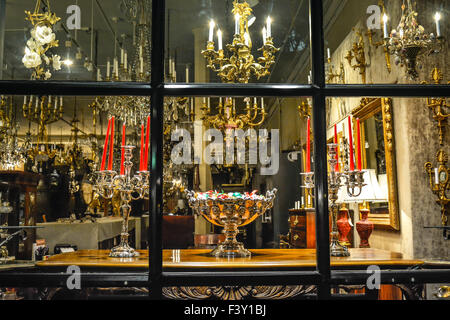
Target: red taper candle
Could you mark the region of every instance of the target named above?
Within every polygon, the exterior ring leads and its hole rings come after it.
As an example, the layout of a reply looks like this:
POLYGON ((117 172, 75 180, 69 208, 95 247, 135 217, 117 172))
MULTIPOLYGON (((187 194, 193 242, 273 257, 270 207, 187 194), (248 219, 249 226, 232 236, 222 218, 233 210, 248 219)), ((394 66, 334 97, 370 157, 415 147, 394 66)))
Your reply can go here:
POLYGON ((337 146, 336 151, 337 149, 336 156, 336 160, 335 171, 338 172, 339 172, 339 152, 338 139, 337 130, 337 126, 335 123, 334 128, 334 142, 337 146))
POLYGON ((121 160, 120 175, 124 175, 125 174, 124 159, 124 153, 125 149, 123 147, 125 146, 126 140, 126 125, 124 121, 122 128, 122 141, 121 156, 121 160))
POLYGON ((143 170, 144 166, 144 124, 142 124, 141 127, 141 135, 140 152, 140 163, 139 170, 141 171, 145 171, 143 170))
POLYGON ((354 171, 354 161, 353 142, 352 127, 351 122, 351 118, 349 115, 348 119, 349 131, 349 159, 350 171, 354 171))
POLYGON ((357 165, 358 171, 361 171, 362 167, 361 152, 361 142, 360 125, 360 121, 361 120, 357 119, 357 165))
POLYGON ((310 123, 310 119, 308 116, 307 123, 307 133, 306 158, 306 172, 310 172, 311 171, 310 146, 310 128, 311 130, 310 123))
POLYGON ((109 119, 108 124, 105 140, 104 147, 103 151, 101 164, 100 171, 104 171, 105 169, 106 160, 108 148, 109 136, 111 123, 111 119, 109 119))
POLYGON ((114 124, 115 120, 114 116, 113 116, 110 121, 111 121, 111 140, 110 149, 108 166, 108 170, 110 171, 112 170, 113 162, 114 144, 114 124))
POLYGON ((146 171, 148 170, 148 162, 149 144, 150 124, 150 116, 148 116, 147 120, 146 137, 145 144, 144 163, 145 167, 143 168, 145 172, 146 171))

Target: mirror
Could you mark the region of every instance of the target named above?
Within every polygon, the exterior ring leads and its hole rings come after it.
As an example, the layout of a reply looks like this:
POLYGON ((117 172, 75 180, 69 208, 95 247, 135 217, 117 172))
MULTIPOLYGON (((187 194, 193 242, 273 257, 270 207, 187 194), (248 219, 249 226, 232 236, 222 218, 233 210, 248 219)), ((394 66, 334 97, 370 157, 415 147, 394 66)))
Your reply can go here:
MULTIPOLYGON (((370 209, 369 219, 373 222, 376 228, 396 230, 400 230, 397 188, 394 140, 393 129, 393 116, 392 99, 388 98, 362 98, 360 106, 352 111, 354 121, 360 118, 361 128, 360 132, 361 136, 362 149, 361 147, 363 169, 368 169, 371 173, 376 186, 377 200, 369 203, 370 209)), ((356 129, 356 122, 352 127, 356 129)))

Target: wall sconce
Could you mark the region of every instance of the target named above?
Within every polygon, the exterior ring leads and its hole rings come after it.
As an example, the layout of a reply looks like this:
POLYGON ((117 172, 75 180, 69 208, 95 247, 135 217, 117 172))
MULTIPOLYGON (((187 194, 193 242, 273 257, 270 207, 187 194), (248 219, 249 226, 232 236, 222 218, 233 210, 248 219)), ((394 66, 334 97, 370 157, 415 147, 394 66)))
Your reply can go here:
POLYGON ((367 83, 366 82, 366 68, 367 66, 365 56, 365 46, 363 37, 361 33, 353 28, 353 30, 357 34, 359 38, 358 42, 354 42, 351 49, 347 53, 345 57, 350 65, 354 70, 359 69, 359 72, 362 77, 363 84, 367 83), (354 58, 356 60, 356 64, 351 64, 354 58))

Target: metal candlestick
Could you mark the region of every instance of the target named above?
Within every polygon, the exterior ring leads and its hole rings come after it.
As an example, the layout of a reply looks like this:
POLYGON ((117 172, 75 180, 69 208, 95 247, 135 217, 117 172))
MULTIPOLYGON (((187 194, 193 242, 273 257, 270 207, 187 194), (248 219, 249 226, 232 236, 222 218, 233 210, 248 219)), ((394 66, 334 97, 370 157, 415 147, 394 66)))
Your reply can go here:
POLYGON ((128 223, 131 210, 130 201, 149 198, 149 171, 140 171, 135 175, 131 175, 131 171, 133 164, 131 160, 133 156, 133 152, 134 146, 122 146, 124 153, 124 175, 119 175, 116 171, 108 170, 97 172, 98 176, 96 187, 96 192, 106 199, 111 199, 116 191, 119 192, 122 205, 121 205, 123 220, 120 244, 112 249, 109 256, 112 257, 126 258, 140 256, 137 251, 129 246, 128 241, 128 223))
MULTIPOLYGON (((338 194, 339 188, 343 186, 346 187, 348 195, 351 197, 356 197, 360 195, 362 190, 362 187, 365 186, 363 176, 364 172, 357 170, 350 171, 346 166, 343 172, 336 172, 336 165, 338 160, 336 158, 338 144, 331 143, 327 145, 327 148, 329 157, 328 164, 329 162, 330 171, 328 175, 328 188, 329 204, 332 215, 332 225, 330 251, 331 256, 341 257, 350 256, 350 254, 347 248, 339 243, 337 224, 338 205, 335 203, 338 199, 338 194)), ((314 188, 314 172, 301 173, 304 177, 304 188, 314 188)))

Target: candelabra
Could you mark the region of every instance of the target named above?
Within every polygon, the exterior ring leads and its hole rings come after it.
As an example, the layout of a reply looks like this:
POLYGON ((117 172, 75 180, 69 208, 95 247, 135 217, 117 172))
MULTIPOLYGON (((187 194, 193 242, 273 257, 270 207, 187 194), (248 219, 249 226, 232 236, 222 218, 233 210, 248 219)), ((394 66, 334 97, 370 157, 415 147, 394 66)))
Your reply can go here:
POLYGON ((389 35, 387 25, 388 17, 385 13, 383 16, 383 25, 385 46, 390 54, 396 56, 395 63, 406 67, 406 72, 412 80, 418 79, 417 64, 417 60, 427 54, 442 51, 444 39, 441 34, 439 21, 441 17, 439 12, 435 14, 436 30, 436 34, 425 34, 425 30, 423 26, 418 23, 416 18, 418 14, 414 9, 411 0, 406 0, 407 6, 403 0, 402 9, 402 14, 397 30, 393 29, 389 35))
POLYGON ((117 174, 117 172, 112 170, 106 170, 97 172, 98 176, 95 188, 98 194, 107 199, 112 199, 115 192, 119 192, 122 205, 121 206, 123 220, 120 244, 112 249, 110 253, 109 257, 127 258, 139 256, 139 253, 128 244, 128 223, 131 210, 130 202, 134 200, 143 199, 149 199, 149 171, 140 171, 133 175, 130 173, 133 165, 132 159, 134 146, 122 146, 124 157, 124 174, 117 174))
POLYGON ((205 97, 201 109, 204 114, 202 119, 207 126, 213 127, 219 130, 236 129, 245 129, 260 126, 265 120, 267 114, 265 108, 264 100, 262 97, 259 105, 256 97, 251 103, 251 98, 248 97, 244 99, 245 106, 244 113, 240 114, 236 111, 236 98, 225 98, 225 103, 221 97, 217 108, 217 114, 211 114, 210 99, 207 104, 205 97))
POLYGON ((207 59, 209 68, 216 72, 223 82, 232 83, 248 83, 252 75, 259 79, 270 74, 269 69, 275 62, 275 53, 280 50, 274 46, 271 31, 271 21, 270 16, 267 20, 267 26, 263 30, 263 46, 257 51, 262 51, 262 57, 259 57, 256 62, 252 53, 252 41, 248 30, 249 24, 249 18, 252 14, 252 9, 246 1, 241 3, 237 0, 234 0, 232 12, 235 17, 235 32, 232 44, 227 44, 226 48, 230 51, 231 55, 229 58, 225 57, 222 42, 222 33, 220 28, 217 33, 218 37, 218 51, 215 50, 215 43, 213 39, 213 34, 215 25, 214 21, 210 21, 210 30, 206 50, 202 51, 202 55, 207 59))
POLYGON ((349 64, 354 70, 359 69, 359 72, 362 77, 363 84, 367 83, 366 82, 366 67, 367 67, 365 55, 365 45, 362 33, 354 29, 353 29, 359 38, 358 42, 354 42, 351 49, 347 53, 345 57, 348 61, 349 64), (355 58, 356 64, 352 64, 353 59, 355 58))
MULTIPOLYGON (((332 143, 327 145, 328 153, 329 156, 328 191, 329 204, 332 216, 332 226, 330 250, 330 254, 337 257, 350 256, 350 254, 347 247, 341 245, 339 242, 337 223, 338 204, 336 202, 338 199, 338 192, 341 187, 345 187, 348 195, 351 197, 356 197, 360 195, 363 187, 365 186, 363 177, 364 171, 356 170, 349 170, 346 166, 342 172, 336 172, 336 165, 339 160, 336 159, 338 144, 332 143)), ((314 172, 301 173, 304 177, 304 188, 308 188, 310 189, 314 188, 314 172)))

